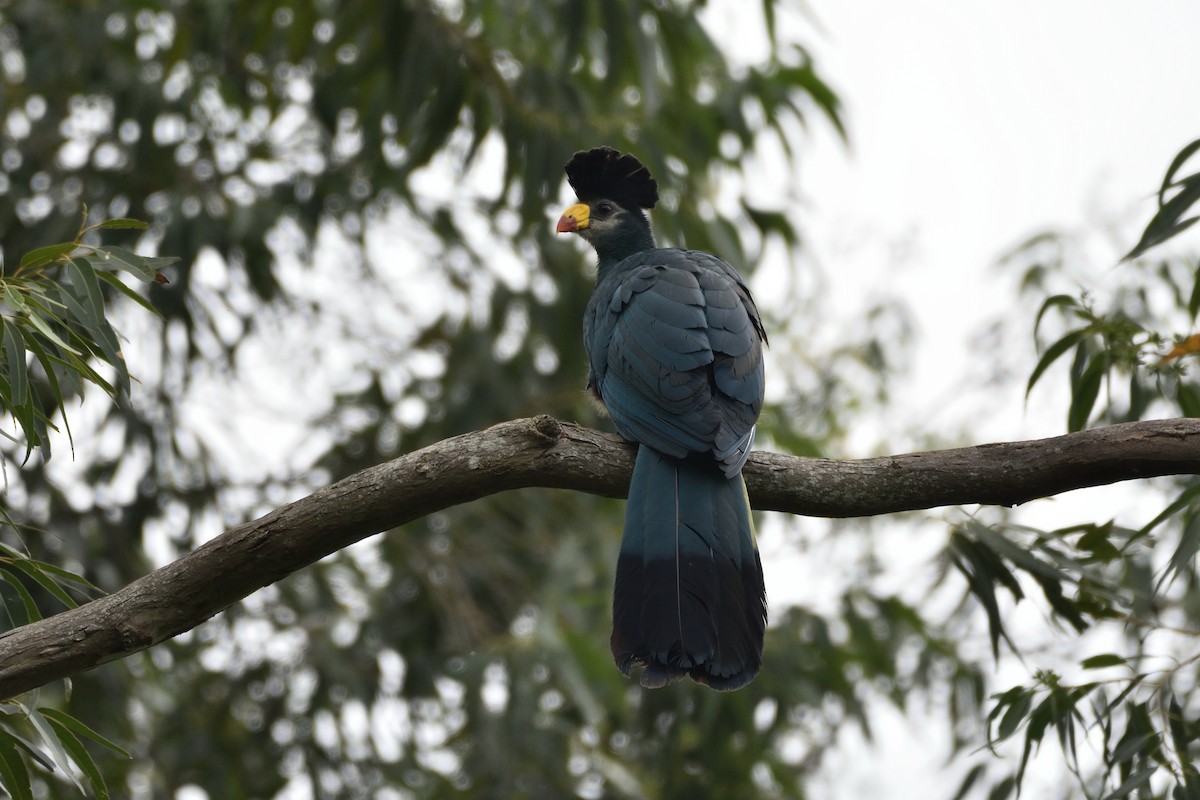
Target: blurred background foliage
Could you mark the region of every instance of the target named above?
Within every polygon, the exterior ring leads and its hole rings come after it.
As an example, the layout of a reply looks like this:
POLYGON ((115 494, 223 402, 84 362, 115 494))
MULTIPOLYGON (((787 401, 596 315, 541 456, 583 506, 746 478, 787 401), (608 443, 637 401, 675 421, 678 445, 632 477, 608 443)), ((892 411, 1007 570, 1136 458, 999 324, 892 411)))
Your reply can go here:
MULTIPOLYGON (((817 269, 803 259, 799 193, 762 202, 745 175, 757 152, 776 153, 770 169, 803 175, 799 150, 810 124, 842 126, 840 104, 802 45, 775 30, 775 3, 760 6, 767 48, 756 63, 734 62, 700 18, 704 3, 364 0, 269 3, 0 0, 0 245, 6 277, 32 249, 73 238, 86 205, 90 222, 130 216, 150 222, 131 250, 181 260, 162 269, 170 283, 102 287, 134 382, 119 403, 84 385, 62 387, 76 445, 75 459, 24 457, 28 442, 6 442, 5 544, 111 591, 229 527, 358 469, 454 434, 537 412, 604 426, 584 397, 580 318, 592 284, 585 252, 549 232, 568 195, 560 167, 574 150, 602 143, 638 153, 658 177, 664 198, 653 219, 661 242, 715 251, 747 272, 772 247, 791 265, 766 308, 775 362, 759 446, 803 455, 834 453, 856 417, 886 409, 888 379, 907 347, 904 310, 883 304, 824 349, 817 269), (131 290, 162 316, 137 308, 131 290)), ((132 757, 92 751, 113 797, 806 797, 806 782, 847 726, 870 734, 877 704, 934 709, 961 751, 1022 734, 1030 744, 1076 707, 1061 700, 1031 722, 1050 677, 989 702, 988 662, 965 634, 986 624, 1000 653, 1005 613, 1032 588, 1047 611, 1077 630, 1110 618, 1124 623, 1131 651, 1095 665, 1124 669, 1164 619, 1180 631, 1197 627, 1190 530, 1200 528, 1194 484, 1179 480, 1173 512, 1141 534, 1090 520, 1086 529, 1046 533, 1007 525, 1003 514, 922 525, 947 541, 926 596, 886 588, 867 522, 837 522, 820 530, 864 543, 844 570, 857 580, 812 608, 775 603, 764 672, 746 691, 720 696, 687 684, 645 693, 614 670, 605 640, 622 504, 567 492, 523 491, 453 509, 353 547, 254 595, 188 635, 0 709, 35 744, 56 707, 119 745, 132 757)), ((1150 288, 1195 276, 1194 262, 1135 260, 1112 312, 1074 290, 1068 258, 1044 259, 1050 233, 1009 256, 1044 313, 1038 333, 1056 330, 1076 347, 1070 427, 1162 414, 1196 414, 1182 365, 1160 370, 1150 352, 1195 321, 1196 309, 1150 288), (1093 387, 1128 378, 1131 400, 1093 387)), ((1136 703, 1194 711, 1195 662, 1171 674, 1176 693, 1114 701, 1114 759, 1079 772, 1112 790, 1132 776, 1182 784, 1195 725, 1147 727, 1136 703), (1181 729, 1183 746, 1151 747, 1181 729)), ((1005 797, 1017 782, 1010 765, 976 757, 961 792, 1005 797)), ((61 601, 34 579, 0 582, 5 605, 52 612, 61 601)), ((29 761, 37 797, 78 796, 54 758, 29 761)), ((0 739, 0 762, 24 745, 0 739)))

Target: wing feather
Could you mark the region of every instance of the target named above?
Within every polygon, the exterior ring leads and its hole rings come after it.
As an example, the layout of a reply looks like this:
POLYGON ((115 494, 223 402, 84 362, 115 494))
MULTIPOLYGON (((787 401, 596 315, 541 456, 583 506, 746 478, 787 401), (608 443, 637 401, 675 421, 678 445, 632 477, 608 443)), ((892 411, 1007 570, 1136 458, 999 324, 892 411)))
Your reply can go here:
POLYGON ((728 475, 737 474, 748 456, 765 387, 762 354, 765 337, 756 307, 745 284, 730 265, 708 254, 672 249, 660 249, 643 252, 619 264, 599 285, 585 317, 585 338, 592 370, 591 385, 597 390, 622 435, 678 458, 690 453, 712 452, 728 475))

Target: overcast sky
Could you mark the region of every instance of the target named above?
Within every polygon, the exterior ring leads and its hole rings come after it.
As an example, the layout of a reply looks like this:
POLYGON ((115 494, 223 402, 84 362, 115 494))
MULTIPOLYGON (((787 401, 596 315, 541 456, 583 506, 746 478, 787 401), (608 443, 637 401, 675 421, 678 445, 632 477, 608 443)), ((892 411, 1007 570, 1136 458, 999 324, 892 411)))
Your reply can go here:
MULTIPOLYGON (((1044 227, 1097 228, 1111 219, 1142 225, 1152 213, 1151 197, 1173 155, 1200 133, 1196 53, 1200 35, 1200 4, 1192 0, 1074 0, 995 2, 813 0, 813 10, 825 34, 814 37, 817 60, 845 99, 851 137, 850 152, 818 125, 803 179, 804 190, 812 199, 811 242, 826 267, 836 264, 833 302, 851 309, 863 288, 905 296, 917 313, 924 348, 917 357, 914 377, 926 397, 941 402, 967 360, 987 355, 968 351, 970 335, 985 314, 1001 312, 1014 295, 1000 293, 989 268, 1000 253, 1044 227)), ((1019 391, 1011 408, 987 433, 1000 439, 1060 432, 1065 412, 1039 413, 1036 395, 1027 414, 1019 391)), ((1116 259, 1095 264, 1096 288, 1101 288, 1116 259)))

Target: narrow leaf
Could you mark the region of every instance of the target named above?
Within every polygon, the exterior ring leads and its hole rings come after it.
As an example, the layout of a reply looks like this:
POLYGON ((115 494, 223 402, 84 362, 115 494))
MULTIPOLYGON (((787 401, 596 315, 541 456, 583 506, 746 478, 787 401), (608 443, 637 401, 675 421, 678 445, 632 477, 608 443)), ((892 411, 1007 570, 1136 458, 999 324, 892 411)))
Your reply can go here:
POLYGON ((55 729, 41 713, 36 708, 27 708, 27 717, 41 737, 43 744, 49 749, 54 762, 64 775, 70 779, 81 792, 86 791, 72 768, 73 763, 55 729))
POLYGON ((96 272, 86 259, 76 258, 70 261, 68 270, 71 274, 71 287, 76 290, 73 294, 81 301, 88 314, 87 319, 93 323, 103 321, 106 317, 104 300, 97 277, 96 272))
POLYGON ((26 361, 26 353, 22 339, 14 323, 8 320, 0 319, 3 329, 3 345, 6 357, 9 392, 8 402, 11 408, 26 405, 29 398, 29 386, 26 361))
POLYGON ((1133 773, 1114 791, 1104 796, 1102 800, 1120 800, 1127 797, 1135 790, 1149 785, 1151 776, 1158 770, 1154 765, 1143 768, 1133 773))
POLYGON ((1171 186, 1173 182, 1175 174, 1192 155, 1200 149, 1200 139, 1197 139, 1185 146, 1174 158, 1164 176, 1163 182, 1158 193, 1158 200, 1160 207, 1165 205, 1165 194, 1171 186))
POLYGON ((76 718, 59 710, 51 708, 40 708, 39 710, 49 719, 71 730, 74 734, 91 740, 126 758, 131 758, 131 754, 119 745, 108 739, 76 718))
POLYGON ((122 248, 111 246, 101 248, 97 248, 96 254, 86 257, 99 269, 119 269, 130 273, 144 282, 152 282, 155 278, 156 270, 147 264, 147 258, 135 254, 122 248))
POLYGON ((961 783, 958 790, 951 800, 963 800, 974 785, 985 773, 986 766, 982 764, 976 764, 968 772, 961 783))
POLYGON ((1090 331, 1086 327, 1069 332, 1049 347, 1039 360, 1033 371, 1027 384, 1026 393, 1027 399, 1032 389, 1046 369, 1071 348, 1080 342, 1090 331))
POLYGON ((1016 731, 1024 721, 1032 705, 1033 696, 1031 692, 1026 691, 1011 704, 1001 720, 997 730, 997 742, 1006 739, 1016 731))
POLYGON ((1011 775, 1003 779, 994 786, 988 796, 988 800, 1006 800, 1012 794, 1017 782, 1015 777, 1011 775))
POLYGON ((1200 313, 1200 269, 1197 268, 1191 294, 1187 306, 1190 317, 1194 321, 1198 313, 1200 313))
POLYGON ((73 354, 77 356, 81 355, 80 351, 73 348, 68 345, 53 331, 45 320, 35 311, 31 310, 27 318, 36 330, 52 342, 63 350, 73 354))
POLYGON ((49 384, 54 404, 59 409, 72 453, 74 458, 74 447, 73 436, 65 410, 63 393, 59 383, 58 371, 40 342, 26 330, 26 344, 38 360, 49 384))
POLYGON ((1190 751, 1190 743, 1193 737, 1189 735, 1189 730, 1192 726, 1185 716, 1176 696, 1172 693, 1168 707, 1168 727, 1171 734, 1173 747, 1181 763, 1186 766, 1190 766, 1192 762, 1190 751))
POLYGON ((1079 300, 1069 295, 1059 294, 1047 298, 1042 304, 1035 318, 1034 335, 1036 337, 1040 329, 1040 325, 1045 314, 1052 308, 1059 308, 1068 309, 1073 308, 1078 309, 1080 306, 1079 300))
POLYGON ((1200 482, 1186 489, 1165 509, 1138 531, 1135 538, 1143 537, 1151 532, 1156 527, 1182 510, 1187 508, 1200 498, 1200 482))
POLYGON ((12 796, 13 800, 33 800, 32 788, 28 769, 19 751, 16 739, 5 731, 0 729, 0 785, 12 796))
POLYGON ((13 562, 11 566, 21 571, 27 575, 69 608, 76 608, 78 604, 63 588, 31 561, 23 560, 13 562))
POLYGON ((79 246, 75 241, 46 246, 30 251, 23 256, 19 265, 18 272, 42 267, 51 263, 74 251, 79 246))
POLYGON ((100 271, 95 273, 99 279, 108 283, 146 310, 161 318, 162 314, 145 298, 132 288, 124 283, 115 275, 109 272, 100 271))
POLYGON ((1109 653, 1089 657, 1081 661, 1081 667, 1085 669, 1097 669, 1110 667, 1123 666, 1127 666, 1127 659, 1116 654, 1109 653))
POLYGON ((1079 377, 1072 385, 1072 398, 1068 414, 1068 431, 1073 432, 1082 430, 1087 424, 1099 395, 1100 388, 1108 366, 1105 356, 1097 356, 1090 361, 1079 377))
POLYGON ((47 718, 50 723, 54 728, 61 744, 75 764, 87 779, 95 796, 100 800, 110 800, 110 796, 104 779, 93 758, 76 736, 67 727, 47 718))
POLYGON ((1136 246, 1125 256, 1123 260, 1129 260, 1138 257, 1154 247, 1165 242, 1186 230, 1200 220, 1200 216, 1195 216, 1161 228, 1156 228, 1152 233, 1149 228, 1146 233, 1136 246))
POLYGON ((40 620, 42 616, 31 594, 21 581, 19 577, 5 568, 0 568, 0 579, 12 586, 21 600, 23 605, 26 619, 25 623, 40 620))
POLYGON ((1167 566, 1155 589, 1156 593, 1161 590, 1162 586, 1178 575, 1192 564, 1193 559, 1200 550, 1200 514, 1191 517, 1180 539, 1177 547, 1171 556, 1167 566))
POLYGON ((19 311, 26 308, 26 304, 21 292, 15 289, 10 285, 6 285, 4 291, 4 301, 15 310, 19 311))
POLYGON ((149 224, 141 220, 128 218, 114 218, 102 222, 92 227, 90 230, 134 229, 139 230, 148 230, 149 224))

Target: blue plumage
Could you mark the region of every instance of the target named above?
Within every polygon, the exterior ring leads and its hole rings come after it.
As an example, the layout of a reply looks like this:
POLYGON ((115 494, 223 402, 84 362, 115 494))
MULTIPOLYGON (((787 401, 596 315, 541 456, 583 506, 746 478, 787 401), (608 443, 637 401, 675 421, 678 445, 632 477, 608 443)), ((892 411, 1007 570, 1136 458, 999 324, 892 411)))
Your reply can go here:
POLYGON ((577 154, 567 166, 568 178, 583 202, 564 213, 557 230, 577 232, 593 245, 599 257, 597 284, 584 315, 584 341, 590 365, 589 387, 605 405, 620 434, 640 444, 630 487, 614 597, 613 655, 626 675, 635 663, 644 665, 641 684, 655 688, 686 675, 715 689, 735 689, 748 683, 759 669, 766 618, 765 592, 748 499, 740 472, 750 452, 765 387, 762 350, 767 338, 748 288, 732 266, 709 254, 655 246, 643 208, 653 207, 658 195, 648 171, 635 159, 604 147, 577 154))

